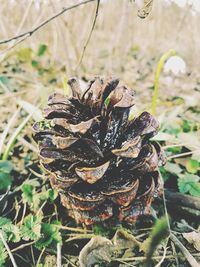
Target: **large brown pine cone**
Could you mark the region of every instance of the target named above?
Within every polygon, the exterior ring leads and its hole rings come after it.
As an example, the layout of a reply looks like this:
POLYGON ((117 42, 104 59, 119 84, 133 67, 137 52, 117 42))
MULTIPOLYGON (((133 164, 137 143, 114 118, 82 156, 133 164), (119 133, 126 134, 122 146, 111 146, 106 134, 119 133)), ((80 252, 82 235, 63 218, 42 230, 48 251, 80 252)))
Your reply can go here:
POLYGON ((39 152, 42 166, 49 172, 52 186, 60 192, 62 204, 67 208, 69 215, 75 219, 77 223, 84 223, 88 225, 114 217, 129 223, 135 222, 138 217, 149 213, 152 200, 162 192, 163 185, 157 168, 165 163, 165 158, 160 146, 155 142, 150 142, 150 138, 154 136, 157 132, 159 125, 155 118, 147 112, 143 112, 139 117, 129 120, 130 109, 134 104, 134 91, 123 85, 119 85, 118 79, 104 79, 97 77, 90 81, 86 90, 82 93, 77 79, 73 78, 68 81, 72 91, 71 98, 60 94, 54 94, 49 97, 48 106, 44 110, 45 120, 35 123, 33 127, 35 132, 34 137, 39 146, 39 152))

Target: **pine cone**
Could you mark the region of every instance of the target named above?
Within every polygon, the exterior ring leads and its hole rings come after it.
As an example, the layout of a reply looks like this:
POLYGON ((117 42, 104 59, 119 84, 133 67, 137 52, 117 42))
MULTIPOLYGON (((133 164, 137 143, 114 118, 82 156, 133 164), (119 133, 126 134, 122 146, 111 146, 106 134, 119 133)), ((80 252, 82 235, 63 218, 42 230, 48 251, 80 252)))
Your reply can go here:
POLYGON ((88 225, 114 217, 121 221, 132 223, 136 221, 138 217, 149 213, 152 200, 160 194, 163 188, 162 181, 159 175, 158 166, 165 164, 165 157, 160 146, 155 142, 150 142, 150 138, 156 134, 159 126, 158 122, 148 112, 144 112, 137 118, 129 120, 130 109, 134 104, 134 91, 128 87, 119 85, 119 79, 102 79, 97 76, 94 80, 90 81, 86 90, 82 93, 77 78, 70 79, 68 83, 72 91, 72 96, 68 97, 58 94, 54 94, 48 98, 48 106, 44 110, 44 120, 33 125, 35 133, 34 138, 39 146, 39 152, 42 166, 49 172, 52 186, 60 192, 62 204, 67 208, 69 215, 75 219, 77 223, 84 223, 88 225))

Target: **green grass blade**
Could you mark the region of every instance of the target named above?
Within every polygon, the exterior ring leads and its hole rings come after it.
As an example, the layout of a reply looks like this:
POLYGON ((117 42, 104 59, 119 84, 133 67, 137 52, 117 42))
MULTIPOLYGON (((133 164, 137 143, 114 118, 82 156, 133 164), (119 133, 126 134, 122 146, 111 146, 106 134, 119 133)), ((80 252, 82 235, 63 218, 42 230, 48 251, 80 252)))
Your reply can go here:
POLYGON ((21 109, 21 106, 20 106, 13 115, 8 122, 1 136, 0 141, 0 155, 2 154, 3 148, 4 143, 7 136, 10 128, 11 126, 14 122, 21 109))
POLYGON ((34 112, 30 114, 29 114, 22 122, 17 128, 14 132, 10 138, 9 142, 8 142, 5 150, 3 154, 2 160, 7 160, 10 152, 11 151, 18 136, 25 126, 29 120, 32 116, 34 112))
POLYGON ((158 63, 155 76, 154 86, 153 97, 152 96, 151 111, 154 116, 156 113, 157 104, 158 94, 159 81, 162 69, 165 62, 169 57, 174 56, 176 55, 176 51, 172 49, 170 49, 170 50, 164 53, 161 57, 158 63))

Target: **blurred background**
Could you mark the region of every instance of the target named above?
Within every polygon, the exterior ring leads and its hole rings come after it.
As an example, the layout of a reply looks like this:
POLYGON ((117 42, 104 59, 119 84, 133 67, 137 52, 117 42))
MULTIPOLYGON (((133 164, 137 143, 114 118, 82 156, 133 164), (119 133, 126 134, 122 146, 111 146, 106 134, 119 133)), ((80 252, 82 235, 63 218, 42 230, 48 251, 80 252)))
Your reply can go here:
MULTIPOLYGON (((47 85, 49 81, 57 81, 60 85, 64 75, 54 73, 57 67, 67 74, 67 77, 77 75, 81 78, 86 80, 95 75, 114 75, 124 80, 132 86, 136 85, 138 90, 144 90, 147 95, 152 92, 146 89, 152 86, 156 65, 161 55, 171 48, 175 49, 178 55, 182 57, 186 64, 187 75, 184 75, 184 83, 181 88, 190 91, 199 81, 198 67, 200 62, 199 56, 200 44, 199 26, 200 22, 200 8, 198 0, 172 0, 154 1, 152 12, 144 19, 137 17, 137 11, 144 1, 116 0, 101 0, 96 25, 85 51, 82 63, 79 63, 93 23, 96 7, 96 1, 90 2, 65 13, 49 23, 24 40, 19 39, 5 44, 0 44, 0 51, 1 73, 8 60, 10 64, 14 57, 26 63, 32 63, 26 65, 27 78, 38 85, 42 82, 42 86, 47 85), (44 67, 50 79, 42 80, 40 75, 38 80, 37 71, 44 67), (45 56, 37 57, 38 49, 42 45, 45 56)), ((62 0, 58 1, 44 0, 9 0, 1 1, 0 18, 0 39, 4 40, 24 32, 29 31, 63 8, 81 2, 74 0, 62 0)), ((173 86, 171 75, 167 82, 169 86, 181 87, 178 82, 173 80, 173 86)), ((170 90, 170 94, 174 95, 175 90, 170 90)))
MULTIPOLYGON (((122 72, 128 73, 134 70, 134 57, 141 52, 140 61, 144 60, 148 61, 171 48, 175 49, 179 54, 183 56, 189 66, 189 70, 194 70, 199 64, 199 56, 200 38, 199 34, 200 14, 200 6, 197 0, 154 0, 153 9, 146 19, 140 19, 137 15, 137 10, 142 1, 118 0, 101 0, 100 7, 96 25, 86 51, 83 62, 83 66, 87 69, 87 74, 112 73, 122 76, 122 72)), ((77 63, 86 41, 93 21, 96 7, 96 0, 67 12, 42 28, 36 32, 32 36, 16 46, 14 50, 24 47, 28 47, 35 51, 41 43, 48 44, 48 51, 51 55, 51 61, 58 61, 65 65, 69 76, 73 75, 76 69, 77 63)), ((30 30, 63 8, 81 2, 74 0, 57 0, 53 1, 49 0, 8 0, 6 1, 0 1, 1 5, 0 16, 0 40, 5 39, 30 30)), ((1 61, 10 55, 11 51, 5 52, 11 44, 0 45, 1 53, 1 61)), ((85 72, 82 68, 79 75, 85 72)))

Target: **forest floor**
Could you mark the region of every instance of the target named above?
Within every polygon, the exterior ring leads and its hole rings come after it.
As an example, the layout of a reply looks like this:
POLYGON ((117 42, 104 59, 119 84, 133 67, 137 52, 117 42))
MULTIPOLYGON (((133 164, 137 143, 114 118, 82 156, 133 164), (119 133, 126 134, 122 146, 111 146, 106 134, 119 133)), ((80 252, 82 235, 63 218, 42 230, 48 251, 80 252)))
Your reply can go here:
MULTIPOLYGON (((62 92, 66 71, 64 62, 52 62, 47 45, 40 45, 37 51, 26 48, 20 49, 13 53, 0 65, 0 101, 1 111, 0 124, 1 128, 0 149, 0 266, 32 266, 43 267, 63 266, 145 266, 197 266, 200 259, 200 177, 200 78, 197 73, 191 72, 177 76, 170 73, 162 73, 159 86, 159 95, 157 107, 157 117, 160 123, 160 131, 154 139, 162 145, 168 159, 167 164, 160 169, 165 185, 165 194, 154 202, 151 216, 139 219, 136 224, 131 226, 118 224, 112 227, 104 223, 94 225, 88 229, 83 226, 78 226, 70 219, 61 204, 57 192, 51 188, 47 174, 40 168, 37 149, 32 137, 32 123, 41 119, 41 110, 46 104, 48 95, 53 92, 62 92)), ((136 115, 144 110, 150 110, 154 83, 154 78, 157 62, 155 58, 147 61, 136 49, 130 51, 131 63, 121 70, 121 78, 136 91, 137 103, 132 112, 136 115)), ((86 82, 89 78, 83 69, 81 80, 86 82)))

